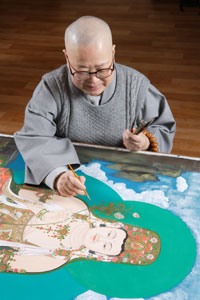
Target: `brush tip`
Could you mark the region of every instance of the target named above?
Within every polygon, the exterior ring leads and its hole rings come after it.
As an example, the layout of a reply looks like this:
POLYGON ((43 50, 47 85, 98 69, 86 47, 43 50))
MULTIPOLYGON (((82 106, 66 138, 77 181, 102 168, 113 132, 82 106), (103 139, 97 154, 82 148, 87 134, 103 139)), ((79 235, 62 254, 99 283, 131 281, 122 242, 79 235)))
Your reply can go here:
POLYGON ((87 195, 89 200, 92 201, 89 195, 87 195))

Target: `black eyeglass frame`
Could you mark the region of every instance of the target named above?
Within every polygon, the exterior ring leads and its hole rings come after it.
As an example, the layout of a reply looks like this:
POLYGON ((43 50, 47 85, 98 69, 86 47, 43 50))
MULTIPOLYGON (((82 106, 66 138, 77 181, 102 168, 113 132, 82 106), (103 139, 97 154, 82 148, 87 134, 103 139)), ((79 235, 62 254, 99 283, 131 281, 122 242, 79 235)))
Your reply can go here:
POLYGON ((100 69, 94 72, 81 71, 77 71, 71 64, 68 58, 68 61, 69 65, 70 73, 74 78, 74 79, 78 81, 82 81, 86 80, 91 76, 89 75, 94 75, 98 78, 100 79, 104 79, 110 77, 112 74, 115 68, 114 65, 114 58, 113 58, 111 63, 109 67, 107 68, 100 69), (110 70, 111 72, 111 74, 107 76, 102 78, 100 77, 98 77, 98 72, 101 72, 105 70, 110 70), (88 74, 88 77, 84 79, 78 79, 74 77, 77 73, 79 74, 81 73, 88 74), (72 67, 75 71, 76 72, 72 72, 72 68, 71 70, 72 67), (111 68, 111 67, 113 63, 113 68, 111 68))

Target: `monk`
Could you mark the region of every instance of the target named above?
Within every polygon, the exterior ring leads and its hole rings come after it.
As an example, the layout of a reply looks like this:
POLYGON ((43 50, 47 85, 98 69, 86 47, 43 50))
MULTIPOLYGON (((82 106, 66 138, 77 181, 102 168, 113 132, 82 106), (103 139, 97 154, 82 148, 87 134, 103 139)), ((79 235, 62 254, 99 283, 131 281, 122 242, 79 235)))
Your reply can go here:
POLYGON ((70 164, 75 168, 79 166, 80 162, 72 142, 81 142, 109 146, 124 147, 132 151, 140 150, 145 151, 150 150, 150 138, 143 132, 133 134, 142 120, 151 121, 148 129, 155 138, 159 151, 169 153, 172 148, 176 124, 166 99, 150 82, 148 78, 139 72, 133 69, 115 62, 115 46, 112 41, 111 31, 107 23, 100 19, 92 16, 83 16, 67 27, 65 34, 65 46, 64 53, 66 64, 55 70, 43 76, 26 108, 24 126, 20 131, 16 132, 14 136, 16 144, 23 157, 26 164, 25 183, 38 185, 43 182, 52 189, 57 190, 61 196, 73 196, 85 193, 85 180, 83 176, 76 179, 66 165, 70 164))

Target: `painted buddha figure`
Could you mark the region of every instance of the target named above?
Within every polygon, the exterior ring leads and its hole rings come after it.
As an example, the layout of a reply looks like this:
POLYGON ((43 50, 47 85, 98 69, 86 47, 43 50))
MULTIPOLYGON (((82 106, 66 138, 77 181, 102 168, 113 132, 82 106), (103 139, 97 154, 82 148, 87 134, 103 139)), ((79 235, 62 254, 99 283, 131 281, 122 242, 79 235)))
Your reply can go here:
POLYGON ((39 202, 38 193, 33 190, 28 190, 22 186, 16 193, 16 186, 13 190, 13 183, 11 175, 8 169, 0 169, 0 185, 1 189, 0 200, 0 256, 1 260, 0 270, 11 272, 28 272, 32 273, 43 272, 56 269, 70 261, 79 259, 128 264, 137 265, 147 265, 151 264, 158 258, 160 251, 160 239, 157 233, 153 231, 135 226, 98 217, 94 215, 83 201, 75 197, 70 197, 66 198, 53 194, 49 198, 45 203, 39 202))

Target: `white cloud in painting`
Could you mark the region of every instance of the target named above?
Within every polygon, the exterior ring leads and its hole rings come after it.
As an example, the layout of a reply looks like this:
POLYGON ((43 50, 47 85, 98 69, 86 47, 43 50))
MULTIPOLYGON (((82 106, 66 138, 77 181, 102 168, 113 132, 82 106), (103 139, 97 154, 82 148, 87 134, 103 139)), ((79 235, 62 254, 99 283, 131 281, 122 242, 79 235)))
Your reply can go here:
MULTIPOLYGON (((188 295, 189 294, 181 289, 177 288, 175 291, 171 292, 167 292, 163 294, 159 295, 155 297, 149 298, 149 300, 189 300, 188 295)), ((192 297, 191 300, 194 300, 192 297)))
POLYGON ((80 170, 86 174, 95 178, 103 182, 109 186, 119 194, 123 200, 141 201, 147 203, 153 204, 163 208, 168 208, 169 204, 168 203, 168 198, 167 198, 162 190, 154 189, 156 190, 147 190, 140 193, 135 192, 133 189, 129 189, 127 188, 125 183, 121 182, 119 183, 115 183, 111 180, 108 180, 108 179, 105 173, 101 168, 101 164, 99 163, 91 163, 90 165, 86 166, 82 165, 79 169, 80 170))
POLYGON ((176 182, 176 186, 178 191, 180 192, 184 192, 186 189, 187 191, 188 185, 186 181, 185 178, 181 177, 183 176, 178 176, 180 177, 177 177, 176 182))
POLYGON ((144 298, 110 298, 110 300, 144 300, 144 298))
POLYGON ((101 294, 99 294, 90 290, 86 291, 85 293, 81 294, 74 299, 75 300, 95 300, 93 299, 98 300, 107 300, 107 297, 101 294))
MULTIPOLYGON (((95 300, 93 299, 98 300, 107 300, 107 297, 104 295, 96 293, 90 290, 88 290, 88 291, 76 297, 74 300, 95 300)), ((142 298, 119 298, 113 297, 115 298, 110 298, 110 300, 145 300, 142 298)))

